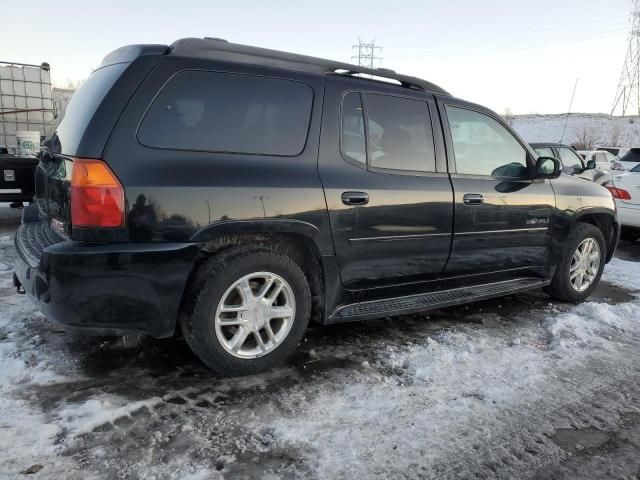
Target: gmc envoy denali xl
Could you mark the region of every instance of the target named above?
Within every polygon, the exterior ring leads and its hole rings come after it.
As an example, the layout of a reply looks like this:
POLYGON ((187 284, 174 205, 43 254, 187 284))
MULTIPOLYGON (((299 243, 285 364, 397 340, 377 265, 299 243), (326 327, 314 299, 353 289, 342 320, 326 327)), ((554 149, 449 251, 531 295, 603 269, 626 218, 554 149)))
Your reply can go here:
POLYGON ((247 374, 267 368, 289 356, 303 336, 309 320, 327 324, 424 311, 543 287, 552 297, 576 303, 591 295, 616 247, 619 231, 614 202, 606 188, 561 173, 559 160, 539 156, 493 111, 455 98, 432 83, 384 69, 370 69, 332 61, 230 43, 220 39, 190 39, 177 40, 173 45, 132 45, 111 52, 75 94, 64 117, 39 156, 34 205, 26 208, 16 238, 15 286, 32 297, 47 317, 82 332, 104 335, 134 333, 167 338, 180 328, 193 351, 211 368, 226 374, 247 374))

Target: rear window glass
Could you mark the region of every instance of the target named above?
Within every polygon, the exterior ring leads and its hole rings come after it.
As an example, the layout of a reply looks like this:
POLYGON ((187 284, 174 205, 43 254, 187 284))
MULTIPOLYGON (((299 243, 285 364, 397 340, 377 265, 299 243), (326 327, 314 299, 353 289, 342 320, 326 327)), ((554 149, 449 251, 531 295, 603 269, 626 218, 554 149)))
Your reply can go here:
POLYGON ((185 71, 177 74, 165 85, 148 110, 139 129, 138 138, 141 143, 150 147, 171 149, 285 156, 294 156, 301 153, 306 142, 314 93, 308 85, 296 81, 248 75, 198 71, 185 71))
POLYGON ((74 94, 64 112, 64 116, 57 127, 55 133, 60 144, 62 153, 71 155, 75 154, 86 129, 88 125, 103 99, 119 77, 130 64, 126 62, 107 66, 94 71, 74 94))
MULTIPOLYGON (((619 159, 622 161, 635 162, 640 162, 640 150, 636 149, 631 149, 619 159)), ((636 170, 634 169, 634 171, 638 171, 636 170)))

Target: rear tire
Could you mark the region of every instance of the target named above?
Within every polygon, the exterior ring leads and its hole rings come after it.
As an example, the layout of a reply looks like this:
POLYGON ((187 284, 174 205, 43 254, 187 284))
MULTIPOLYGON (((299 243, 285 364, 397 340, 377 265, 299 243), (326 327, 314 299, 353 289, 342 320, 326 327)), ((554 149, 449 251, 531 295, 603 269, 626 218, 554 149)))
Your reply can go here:
POLYGON ((311 311, 311 296, 307 280, 301 269, 290 257, 266 248, 250 248, 234 247, 210 258, 200 267, 188 291, 180 323, 186 341, 196 355, 211 369, 224 375, 244 375, 257 373, 280 363, 292 353, 306 331, 311 311))
POLYGON ((551 284, 544 289, 549 295, 557 299, 574 303, 579 303, 585 300, 597 286, 602 274, 606 259, 606 243, 603 233, 593 225, 579 222, 566 239, 564 252, 558 265, 551 284), (586 257, 594 256, 597 249, 598 261, 589 261, 585 258, 584 264, 576 260, 581 257, 579 249, 583 251, 589 248, 590 245, 592 248, 586 257), (594 241, 598 245, 593 245, 590 241, 594 241), (584 276, 580 276, 584 270, 584 276))

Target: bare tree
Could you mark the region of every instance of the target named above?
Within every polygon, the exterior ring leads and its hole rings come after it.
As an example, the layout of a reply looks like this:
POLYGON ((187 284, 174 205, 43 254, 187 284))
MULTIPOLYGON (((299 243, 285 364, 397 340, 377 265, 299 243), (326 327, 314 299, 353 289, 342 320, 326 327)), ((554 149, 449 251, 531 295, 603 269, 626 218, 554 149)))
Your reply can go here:
POLYGON ((615 124, 614 124, 612 128, 610 136, 609 143, 612 146, 618 146, 622 145, 623 139, 623 135, 619 125, 615 124))
POLYGON ((578 150, 590 150, 594 149, 597 144, 601 143, 601 140, 597 132, 594 128, 583 126, 578 132, 572 145, 578 150))

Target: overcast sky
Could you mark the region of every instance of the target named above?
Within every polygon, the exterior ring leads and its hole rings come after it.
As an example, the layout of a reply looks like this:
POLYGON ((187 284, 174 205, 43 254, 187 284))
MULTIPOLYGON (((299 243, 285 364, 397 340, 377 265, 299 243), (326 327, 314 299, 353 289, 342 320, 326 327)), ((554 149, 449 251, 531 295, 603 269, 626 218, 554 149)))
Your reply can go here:
POLYGON ((2 49, 0 60, 27 63, 50 62, 54 82, 60 85, 85 78, 107 53, 120 46, 133 43, 169 43, 181 37, 221 37, 230 41, 351 62, 352 46, 358 39, 373 40, 383 47, 381 66, 425 78, 438 84, 456 96, 483 104, 501 113, 508 107, 513 113, 558 113, 567 111, 574 84, 579 76, 573 111, 609 113, 625 57, 633 2, 629 0, 454 0, 444 1, 406 0, 402 2, 372 0, 355 2, 327 0, 314 2, 296 1, 160 1, 112 0, 100 2, 74 0, 62 2, 33 0, 27 3, 3 1, 2 49))

